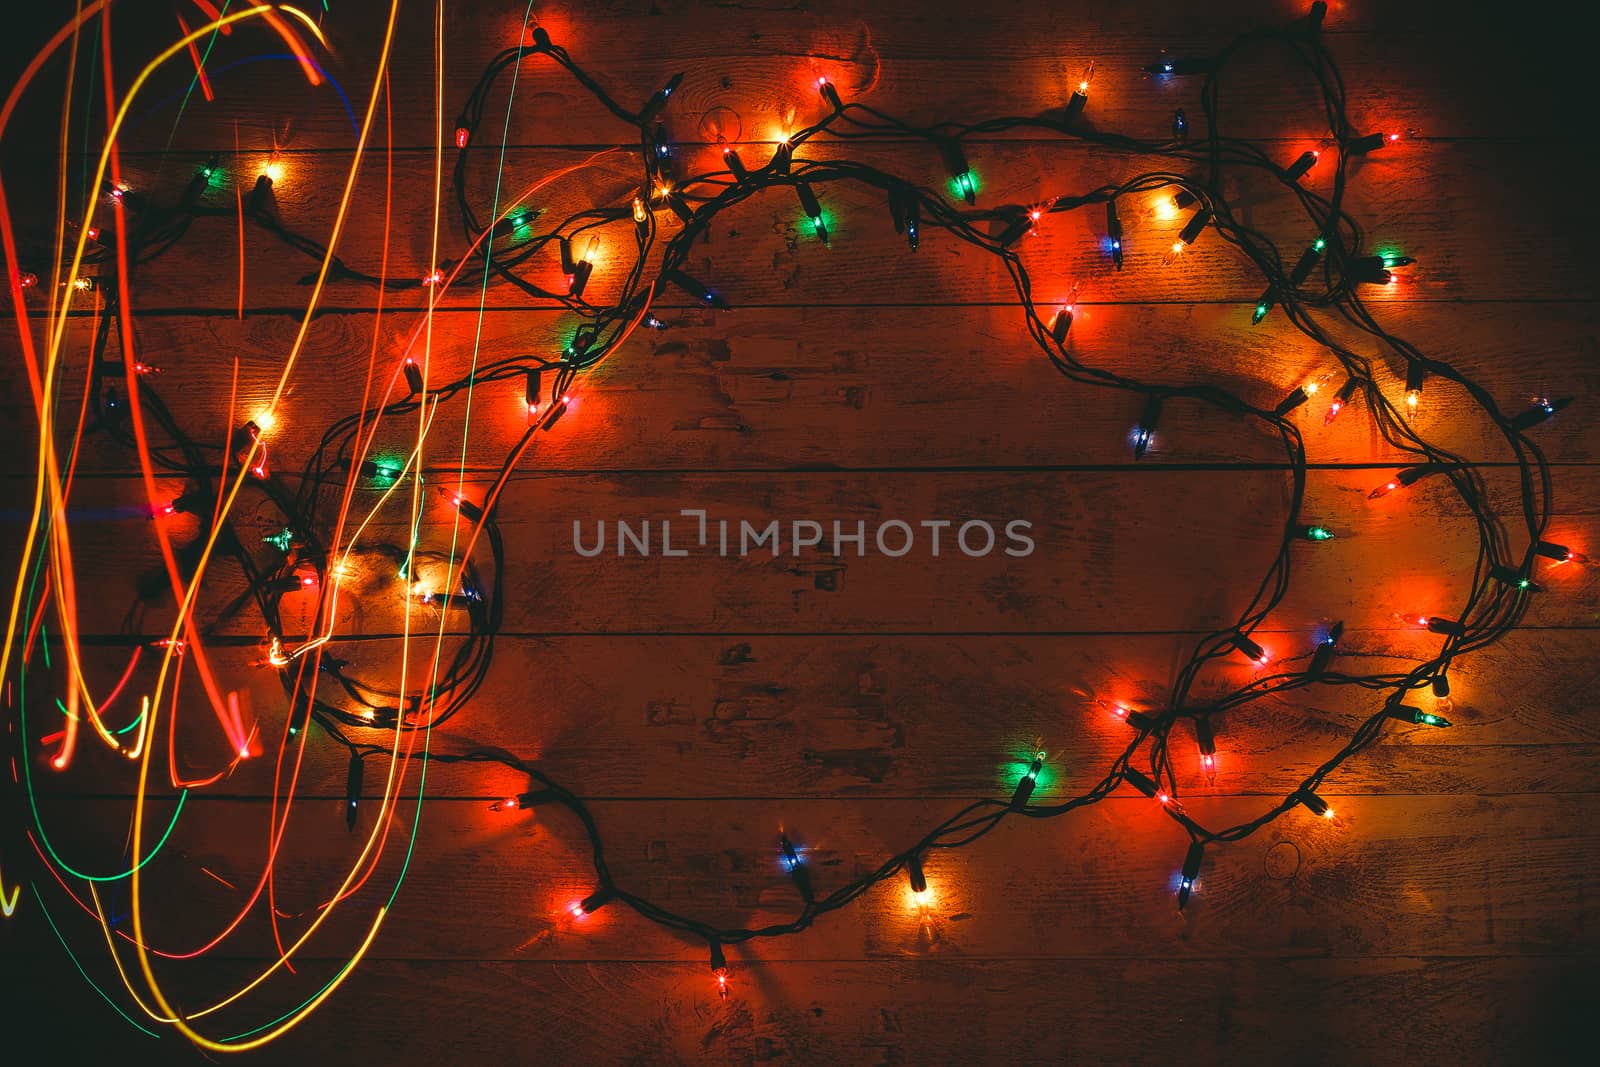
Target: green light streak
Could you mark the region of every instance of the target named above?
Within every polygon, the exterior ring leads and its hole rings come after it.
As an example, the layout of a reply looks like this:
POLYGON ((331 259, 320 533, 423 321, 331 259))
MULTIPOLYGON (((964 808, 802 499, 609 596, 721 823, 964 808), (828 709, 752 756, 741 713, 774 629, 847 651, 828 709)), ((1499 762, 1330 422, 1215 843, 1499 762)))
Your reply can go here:
POLYGON ((125 1011, 96 983, 88 975, 51 917, 37 888, 30 883, 30 887, 46 920, 82 977, 113 1009, 135 1028, 148 1036, 159 1039, 160 1035, 144 1027, 125 1011))
MULTIPOLYGON (((85 874, 66 862, 55 849, 46 830, 38 807, 36 794, 32 782, 32 759, 25 758, 20 761, 23 769, 23 782, 36 828, 44 848, 62 869, 75 877, 92 882, 112 882, 131 877, 135 869, 141 869, 158 853, 170 837, 176 826, 188 794, 188 789, 180 793, 177 806, 170 822, 155 848, 134 867, 117 875, 99 876, 85 874)), ((25 684, 26 672, 19 666, 17 681, 17 705, 19 732, 26 746, 28 735, 26 711, 27 704, 25 684)), ((44 554, 41 551, 35 566, 26 597, 28 610, 30 615, 44 554)))
MULTIPOLYGON (((144 720, 145 712, 142 708, 140 713, 133 721, 123 728, 113 731, 118 736, 122 736, 129 732, 141 722, 144 720)), ((57 707, 65 717, 71 718, 72 716, 60 698, 56 698, 55 702, 57 707)))

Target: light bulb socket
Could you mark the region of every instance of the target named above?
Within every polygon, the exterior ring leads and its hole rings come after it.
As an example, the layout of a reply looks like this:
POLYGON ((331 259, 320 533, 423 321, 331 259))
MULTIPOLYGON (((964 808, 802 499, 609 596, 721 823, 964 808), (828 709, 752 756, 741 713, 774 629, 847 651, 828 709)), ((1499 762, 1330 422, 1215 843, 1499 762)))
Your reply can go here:
POLYGON ((1284 176, 1287 181, 1296 181, 1310 170, 1318 158, 1316 153, 1311 151, 1305 151, 1284 170, 1284 176))
POLYGON ((1379 132, 1357 138, 1347 143, 1346 148, 1349 155, 1364 155, 1370 152, 1383 147, 1387 140, 1384 134, 1379 132))
POLYGON ((906 865, 910 886, 913 892, 919 894, 926 892, 927 884, 923 869, 918 857, 914 854, 907 858, 906 865))

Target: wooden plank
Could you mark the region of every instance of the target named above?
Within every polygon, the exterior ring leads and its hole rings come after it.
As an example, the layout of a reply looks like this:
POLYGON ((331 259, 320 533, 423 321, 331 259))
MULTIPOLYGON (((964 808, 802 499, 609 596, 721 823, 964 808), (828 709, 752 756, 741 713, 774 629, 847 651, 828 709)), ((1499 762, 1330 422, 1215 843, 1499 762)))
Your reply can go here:
MULTIPOLYGON (((1555 956, 1595 951, 1597 936, 1581 911, 1600 841, 1594 793, 1510 796, 1345 796, 1331 779, 1324 791, 1338 816, 1332 823, 1300 810, 1243 841, 1209 848, 1198 891, 1182 915, 1174 904, 1175 880, 1188 840, 1153 801, 1125 788, 1112 799, 1052 821, 1010 818, 979 844, 926 858, 932 900, 926 929, 898 876, 798 935, 753 946, 754 958, 847 961, 931 951, 983 958, 1118 958, 1145 955, 1220 959, 1343 956, 1530 954, 1555 956)), ((389 901, 415 831, 415 848, 373 953, 375 958, 440 959, 703 960, 704 945, 658 929, 616 904, 577 920, 566 910, 595 887, 591 853, 575 819, 552 811, 497 814, 480 801, 427 801, 418 817, 414 796, 398 810, 378 869, 318 933, 312 958, 336 958, 363 937, 376 909, 389 901)), ((793 919, 801 903, 780 863, 779 826, 801 847, 819 897, 867 874, 964 804, 960 799, 802 800, 764 797, 593 802, 614 882, 671 910, 721 925, 757 927, 793 919)), ((148 904, 146 936, 163 951, 188 951, 210 939, 250 899, 270 836, 269 803, 192 795, 166 847, 141 874, 150 901, 183 899, 183 909, 148 904)), ((359 858, 377 812, 363 811, 355 834, 346 833, 338 800, 297 805, 273 868, 274 901, 287 937, 298 937, 359 858)), ((127 829, 125 803, 44 799, 40 809, 55 846, 92 871, 121 870, 127 829)), ((1218 829, 1257 816, 1272 798, 1190 798, 1189 814, 1218 829)), ((260 910, 219 951, 244 958, 276 957, 260 910)), ((1085 789, 1100 772, 1066 755, 1060 772, 1085 789)), ((113 889, 106 906, 127 911, 125 890, 113 889)), ((76 906, 50 887, 51 908, 76 906)), ((170 818, 168 804, 150 816, 157 825, 170 818)))
MULTIPOLYGON (((752 308, 728 319, 708 311, 679 312, 670 331, 641 334, 582 379, 582 432, 551 434, 537 446, 541 469, 740 468, 1132 464, 1126 438, 1132 407, 1121 394, 1065 381, 1031 345, 1014 308, 752 308), (1071 425, 1072 433, 1038 431, 1071 425)), ((1251 328, 1246 309, 1222 305, 1098 305, 1082 308, 1073 327, 1076 358, 1125 376, 1175 383, 1221 384, 1264 408, 1335 364, 1279 315, 1251 328)), ((1458 367, 1512 412, 1538 394, 1590 396, 1600 388, 1595 352, 1596 304, 1509 304, 1467 315, 1454 305, 1404 301, 1382 309, 1383 325, 1458 367)), ((292 315, 152 316, 137 320, 138 357, 162 367, 161 376, 143 379, 191 432, 220 431, 218 400, 231 394, 238 359, 236 423, 266 406, 299 323, 292 315)), ((355 313, 319 318, 270 437, 273 453, 296 463, 314 449, 330 417, 307 412, 354 412, 366 393, 374 330, 381 336, 372 389, 382 396, 415 316, 355 313)), ((433 382, 463 378, 472 366, 557 349, 568 323, 564 312, 492 312, 479 327, 473 311, 454 311, 439 318, 430 371, 433 382)), ((1432 442, 1475 461, 1510 460, 1511 450, 1463 391, 1436 377, 1428 382, 1415 424, 1432 442)), ((1360 400, 1336 422, 1323 425, 1326 396, 1298 416, 1312 463, 1404 463, 1404 456, 1374 434, 1360 400)), ((1163 429, 1205 447, 1198 461, 1273 462, 1282 459, 1279 444, 1195 405, 1175 404, 1164 414, 1163 429)), ((470 462, 488 465, 524 428, 522 380, 483 385, 472 397, 470 462)), ((1596 462, 1595 439, 1580 408, 1537 429, 1537 440, 1552 463, 1596 462)), ((31 447, 32 410, 20 360, 0 367, 8 404, 6 433, 31 447)), ((136 458, 100 435, 88 435, 78 458, 81 472, 136 473, 136 458)), ((75 419, 93 322, 76 319, 60 409, 75 419)), ((459 442, 469 410, 465 397, 442 406, 434 417, 435 440, 459 442)), ((1388 364, 1380 371, 1390 400, 1398 403, 1405 370, 1388 364)), ((1329 328, 1358 351, 1368 347, 1330 322, 1329 328)))
MULTIPOLYGON (((1255 579, 1285 496, 1270 441, 1183 405, 1169 405, 1155 456, 1134 466, 1124 440, 1138 404, 1058 383, 1026 343, 1001 274, 939 235, 910 257, 875 199, 828 187, 832 250, 797 234, 798 208, 780 194, 726 217, 691 262, 739 307, 729 317, 666 306, 674 330, 642 337, 584 381, 579 410, 530 456, 505 501, 510 628, 483 694, 432 737, 436 751, 491 744, 531 757, 593 799, 618 879, 690 914, 735 923, 780 921, 797 903, 772 847, 780 821, 805 847, 821 890, 867 870, 966 797, 1009 795, 1019 750, 1042 736, 1051 753, 1040 802, 1086 788, 1128 740, 1128 729, 1085 705, 1083 690, 1156 700, 1200 628, 1230 617, 1255 579), (572 518, 663 517, 706 502, 729 516, 883 518, 911 508, 1042 512, 1041 554, 1024 561, 800 560, 577 560, 569 548, 572 518)), ((491 814, 485 800, 523 787, 501 769, 430 767, 423 811, 402 810, 379 869, 316 943, 300 972, 212 1032, 254 1028, 321 987, 390 893, 414 826, 417 846, 395 910, 351 985, 259 1061, 613 1061, 1066 1062, 1578 1062, 1599 954, 1583 910, 1596 855, 1592 691, 1596 572, 1540 566, 1547 586, 1517 634, 1453 667, 1453 730, 1396 729, 1329 779, 1337 825, 1295 811, 1242 843, 1212 849, 1186 920, 1171 899, 1185 837, 1132 791, 1050 825, 1010 824, 974 848, 929 859, 937 901, 924 926, 897 879, 799 937, 731 950, 734 996, 717 1001, 703 951, 612 906, 577 925, 561 910, 594 883, 577 825, 557 812, 491 814)), ((1374 244, 1419 256, 1407 284, 1370 296, 1382 322, 1469 373, 1510 410, 1534 395, 1577 395, 1581 404, 1536 435, 1557 465, 1555 539, 1591 552, 1595 456, 1582 401, 1595 392, 1593 222, 1524 176, 1583 173, 1585 131, 1550 100, 1583 99, 1593 21, 1463 19, 1453 6, 1335 4, 1327 26, 1357 122, 1415 130, 1353 174, 1350 200, 1374 244)), ((629 106, 685 68, 667 120, 674 138, 706 140, 700 117, 731 108, 742 140, 765 138, 783 109, 815 115, 814 63, 853 98, 921 122, 1054 107, 1087 57, 1100 63, 1088 117, 1098 128, 1162 138, 1178 105, 1200 128, 1199 80, 1149 81, 1135 72, 1161 49, 1198 55, 1250 25, 1298 17, 1302 0, 1074 6, 1022 0, 995 11, 934 13, 915 0, 748 3, 603 0, 537 14, 629 106)), ((1107 273, 1091 213, 1051 223, 1024 251, 1042 300, 1085 282, 1074 349, 1090 363, 1136 374, 1224 384, 1263 404, 1330 363, 1273 316, 1252 331, 1243 322, 1261 289, 1211 234, 1172 269, 1150 262, 1172 223, 1134 220, 1128 273, 1107 273)), ((1438 647, 1391 618, 1398 609, 1451 612, 1477 541, 1442 484, 1371 506, 1362 498, 1396 460, 1359 409, 1328 429, 1305 411, 1313 474, 1307 514, 1339 531, 1331 546, 1297 545, 1292 598, 1268 620, 1269 641, 1303 651, 1313 626, 1343 615, 1348 653, 1375 669, 1438 647)), ((309 264, 251 237, 245 322, 236 324, 232 219, 206 221, 136 285, 141 351, 168 368, 160 384, 186 423, 219 437, 261 403, 287 349, 309 264), (240 412, 222 408, 240 357, 240 412)), ((351 133, 333 93, 299 89, 287 62, 227 63, 282 48, 254 29, 218 48, 216 104, 158 102, 188 82, 182 55, 133 111, 131 172, 163 189, 216 148, 245 179, 281 144, 280 208, 291 225, 326 232, 351 133)), ((211 643, 217 671, 265 728, 264 753, 197 793, 148 882, 156 938, 192 947, 243 901, 262 863, 283 697, 247 614, 211 643)), ((1223 720, 1216 787, 1199 777, 1187 733, 1173 740, 1184 801, 1211 826, 1250 817, 1294 785, 1345 735, 1369 694, 1317 689, 1223 720)), ((165 607, 123 617, 153 547, 126 455, 92 440, 72 506, 84 629, 113 643, 160 631, 165 607)), ((272 447, 278 471, 304 460, 325 413, 354 408, 374 329, 388 369, 417 314, 412 293, 375 322, 372 290, 330 286, 272 447)), ((30 970, 2 1013, 26 1034, 78 1004, 58 1056, 125 1055, 141 1041, 84 989, 26 891, 19 915, 0 925, 0 953, 30 970)), ((291 933, 331 891, 365 839, 342 828, 340 749, 312 733, 273 893, 291 933)), ((542 63, 526 64, 509 135, 512 185, 631 136, 542 63)), ((125 844, 129 763, 88 741, 73 772, 39 782, 53 844, 89 870, 114 869, 125 844)), ((1145 167, 1080 147, 1002 136, 972 147, 986 205, 1114 180, 1145 167)), ((1315 103, 1271 62, 1229 73, 1227 127, 1287 160, 1318 136, 1315 103)), ((20 797, 0 799, 0 857, 8 885, 35 878, 91 976, 116 987, 96 930, 34 861, 20 797)), ((406 5, 393 68, 396 144, 423 149, 433 141, 429 5, 406 5)), ((360 572, 336 649, 382 677, 395 673, 401 600, 389 574, 360 572)), ((491 0, 451 16, 444 130, 485 58, 515 34, 523 3, 491 0)), ((266 923, 251 920, 209 960, 160 969, 191 1008, 277 955, 266 923)), ((495 290, 477 358, 561 350, 571 319, 495 290)), ((359 107, 369 87, 382 4, 333 4, 329 67, 359 107)), ((8 196, 48 181, 60 95, 52 84, 7 133, 8 196)), ((431 187, 431 152, 401 151, 394 270, 416 276, 431 266, 416 189, 431 187)), ((1504 446, 1433 381, 1419 417, 1424 433, 1475 458, 1505 460, 1504 446)), ((472 489, 524 427, 510 386, 473 406, 472 489)), ((341 254, 362 265, 379 257, 383 135, 377 137, 341 254)), ((227 753, 188 673, 177 745, 186 774, 220 767, 227 753)), ((5 341, 0 439, 27 458, 33 419, 12 341, 5 341)), ((634 175, 609 164, 558 184, 545 216, 623 196, 634 175)), ((171 41, 170 11, 117 7, 118 81, 127 82, 138 45, 171 41)), ((440 316, 440 370, 463 371, 477 330, 470 292, 440 316)), ((856 145, 850 153, 941 188, 937 159, 906 143, 856 145)), ((1229 187, 1293 254, 1302 237, 1276 194, 1229 187)), ((36 652, 25 703, 36 736, 61 685, 36 652)), ((460 453, 461 414, 452 411, 430 442, 429 483, 460 453)), ((127 648, 96 644, 87 669, 98 693, 116 680, 127 648)), ((235 516, 250 542, 282 523, 249 498, 235 516)), ((16 478, 0 541, 16 544, 30 483, 16 478)), ((503 94, 493 95, 473 161, 487 165, 503 94)), ((423 538, 443 546, 449 515, 430 497, 423 538)), ((145 1047, 164 1062, 204 1062, 171 1039, 145 1047)), ((1487 472, 1495 507, 1511 507, 1512 471, 1487 472)), ((381 514, 374 537, 410 537, 399 511, 381 514)), ((288 597, 290 633, 305 630, 310 597, 288 597)), ((201 615, 239 587, 219 573, 201 615)), ((1202 691, 1245 679, 1231 666, 1202 691)))
MULTIPOLYGON (((494 750, 529 760, 562 783, 580 784, 589 795, 680 798, 781 793, 802 798, 1001 795, 1007 791, 1015 755, 1036 738, 1082 773, 1112 765, 1134 734, 1091 701, 1099 697, 1146 709, 1164 703, 1171 665, 1187 655, 1193 636, 1131 637, 500 637, 487 680, 473 702, 432 731, 434 751, 494 750)), ((1452 665, 1451 730, 1397 726, 1339 770, 1341 793, 1456 794, 1589 791, 1587 762, 1600 750, 1600 725, 1568 708, 1569 695, 1594 684, 1593 632, 1525 629, 1452 665)), ((1188 726, 1172 731, 1173 764, 1183 796, 1286 794, 1322 764, 1376 705, 1370 692, 1324 685, 1215 718, 1219 755, 1216 782, 1206 782, 1188 726)), ((255 755, 210 790, 238 796, 272 796, 288 712, 283 686, 254 649, 216 646, 207 653, 222 690, 238 690, 246 729, 259 729, 255 755)), ((33 787, 51 794, 133 795, 137 767, 86 735, 68 773, 52 772, 37 740, 59 729, 60 717, 35 697, 26 710, 33 787)), ((228 741, 189 671, 182 676, 177 757, 181 774, 204 778, 229 765, 228 741)), ((297 796, 337 801, 346 789, 346 751, 314 731, 287 751, 297 796)), ((489 800, 526 791, 526 777, 496 765, 435 765, 428 768, 428 795, 489 800)), ((392 686, 401 672, 397 638, 334 644, 356 678, 392 686)), ((1390 652, 1408 652, 1392 631, 1351 631, 1343 637, 1347 669, 1380 670, 1390 652)), ((85 673, 95 694, 108 694, 128 664, 126 648, 86 648, 85 673)), ((1040 798, 1062 798, 1082 784, 1053 772, 1039 786, 1040 798)), ((152 776, 153 792, 170 796, 168 750, 163 740, 152 776)), ((138 710, 136 696, 124 695, 104 713, 118 729, 138 710)), ((156 664, 148 658, 129 684, 134 695, 152 686, 156 664)), ((373 797, 380 796, 387 760, 367 761, 373 797)), ((29 684, 26 694, 63 690, 48 671, 29 684)), ((372 744, 392 745, 392 735, 357 729, 350 736, 372 744)), ((1216 689, 1212 682, 1195 693, 1196 702, 1216 689)), ((432 652, 419 640, 413 658, 432 652)), ((1432 710, 1431 696, 1412 698, 1432 710)))
MULTIPOLYGON (((1200 960, 997 960, 902 958, 852 962, 737 962, 732 973, 732 997, 719 1002, 704 964, 613 961, 375 962, 362 967, 318 1015, 251 1057, 265 1064, 373 1058, 391 1062, 501 1062, 531 1047, 553 1062, 743 1063, 788 1058, 868 1064, 974 1061, 1169 1064, 1175 1048, 1195 1062, 1322 1062, 1383 1063, 1398 1055, 1411 1060, 1581 1062, 1587 1036, 1585 1008, 1596 958, 1578 953, 1564 958, 1200 960), (442 990, 470 990, 449 1000, 471 1024, 435 1026, 442 990)), ((79 999, 82 1024, 61 1037, 62 1048, 96 1060, 156 1049, 165 1062, 207 1063, 175 1037, 158 1042, 133 1032, 91 993, 66 961, 55 958, 13 992, 20 1017, 44 1018, 69 998, 79 999)), ((211 997, 235 975, 225 966, 202 963, 182 986, 211 997)), ((110 965, 90 962, 91 975, 116 983, 110 965)), ((251 1013, 234 1032, 271 1018, 251 1013)))
MULTIPOLYGON (((1287 476, 1276 470, 1152 467, 1020 472, 1001 478, 983 472, 519 474, 500 497, 499 523, 512 550, 505 577, 505 629, 529 633, 776 632, 1183 632, 1233 625, 1275 555, 1287 497, 1287 476), (989 522, 996 536, 988 555, 970 556, 951 540, 968 521, 989 522), (617 521, 637 532, 651 521, 649 556, 631 545, 618 557, 617 521), (600 520, 608 522, 605 553, 584 559, 572 547, 575 521, 589 550, 600 520), (796 521, 820 521, 824 545, 795 552, 796 521), (1035 549, 1023 559, 1003 554, 1024 549, 1004 532, 1011 521, 1027 521, 1035 549), (893 519, 913 526, 913 547, 898 558, 880 551, 875 532, 883 528, 890 553, 902 547, 893 519), (847 537, 865 523, 864 556, 847 542, 833 555, 833 521, 847 537), (682 509, 707 512, 707 544, 684 548, 699 521, 682 509), (754 540, 779 522, 780 554, 754 540), (936 558, 927 522, 947 522, 936 558), (673 558, 662 557, 662 521, 672 526, 673 558), (728 553, 719 555, 722 521, 729 522, 728 553), (1214 560, 1197 583, 1192 560, 1214 560)), ((1291 589, 1266 626, 1287 636, 1276 656, 1304 653, 1315 630, 1338 618, 1351 627, 1402 629, 1396 614, 1451 614, 1478 546, 1477 529, 1448 486, 1436 477, 1375 502, 1366 496, 1393 468, 1316 471, 1308 482, 1303 518, 1335 529, 1332 543, 1293 545, 1291 589)), ((83 481, 73 499, 79 586, 98 593, 79 599, 79 628, 86 634, 125 633, 139 580, 160 566, 141 485, 130 478, 83 481)), ((370 521, 347 565, 339 627, 379 634, 405 633, 406 592, 381 546, 410 544, 410 497, 396 492, 370 521)), ((1589 623, 1600 588, 1594 567, 1552 565, 1539 571, 1554 593, 1537 598, 1527 621, 1546 627, 1589 623)), ((1586 531, 1600 494, 1590 489, 1594 467, 1563 468, 1556 515, 1545 537, 1595 556, 1586 531)), ((283 526, 277 507, 253 495, 237 506, 236 536, 253 547, 283 526)), ((429 492, 420 526, 419 550, 448 552, 456 511, 437 493, 429 492)), ((223 566, 211 575, 199 601, 200 619, 213 620, 243 589, 235 567, 223 566)), ((279 605, 287 634, 311 632, 318 593, 312 590, 287 594, 279 605)), ((1515 471, 1485 470, 1490 504, 1513 516, 1515 471)), ((160 634, 171 599, 145 604, 131 622, 144 632, 160 634)), ((264 637, 257 621, 235 614, 219 622, 221 632, 264 637)), ((179 545, 194 541, 194 517, 161 518, 179 545)), ((359 523, 380 501, 370 489, 351 508, 359 523)), ((443 581, 431 563, 416 571, 415 581, 443 581)), ((981 526, 968 533, 968 553, 985 547, 981 526)), ((473 480, 462 490, 469 499, 482 499, 483 481, 473 480)), ((1437 638, 1421 635, 1412 648, 1437 648, 1437 638)), ((476 556, 488 581, 487 551, 476 556)), ((161 482, 176 497, 180 483, 161 482)))
MULTIPOLYGON (((706 113, 726 108, 756 126, 794 107, 804 123, 823 114, 813 82, 819 71, 838 84, 844 96, 921 124, 1035 114, 1061 107, 1088 60, 1098 68, 1088 115, 1097 128, 1155 139, 1166 137, 1177 105, 1201 122, 1200 78, 1153 79, 1142 70, 1164 53, 1209 56, 1240 32, 1293 22, 1309 4, 1247 1, 1214 5, 1154 4, 1132 19, 1124 6, 1106 2, 1078 4, 1066 22, 1048 0, 1028 0, 975 18, 970 10, 933 11, 914 3, 873 6, 869 16, 856 3, 807 4, 803 17, 786 6, 662 3, 643 18, 635 4, 539 6, 536 18, 625 108, 635 108, 677 72, 688 74, 666 115, 684 137, 708 137, 697 128, 706 113)), ((1415 130, 1426 137, 1571 136, 1572 126, 1550 109, 1525 107, 1522 101, 1578 88, 1563 44, 1535 34, 1535 27, 1472 25, 1441 4, 1418 4, 1397 11, 1340 6, 1324 24, 1357 121, 1415 130), (1483 48, 1496 52, 1493 76, 1459 59, 1483 48)), ((350 113, 328 84, 312 89, 289 60, 240 62, 286 50, 268 30, 247 27, 215 45, 208 67, 218 100, 208 103, 190 91, 193 62, 182 53, 154 78, 128 121, 127 145, 143 149, 213 149, 241 142, 264 151, 286 140, 292 147, 348 144, 371 88, 387 5, 357 3, 323 18, 333 52, 318 59, 350 98, 350 113)), ((1317 131, 1323 114, 1306 75, 1274 51, 1258 50, 1229 69, 1223 110, 1230 136, 1266 138, 1317 131)), ((522 65, 508 138, 516 144, 578 144, 630 140, 629 130, 547 60, 530 60, 522 65)), ((410 146, 432 144, 435 91, 431 7, 403 5, 390 69, 396 143, 410 146)), ((517 40, 526 5, 518 0, 473 3, 472 18, 454 18, 445 51, 445 123, 453 131, 457 113, 491 56, 517 40)), ((133 74, 178 29, 164 13, 146 21, 126 15, 117 24, 118 70, 133 74)), ((484 137, 504 121, 509 73, 487 103, 484 137)), ((51 143, 46 117, 22 129, 51 143)))
MULTIPOLYGON (((1593 296, 1592 222, 1573 218, 1557 198, 1529 198, 1527 186, 1495 164, 1500 145, 1449 141, 1365 161, 1350 181, 1346 202, 1377 250, 1397 249, 1419 260, 1390 287, 1364 287, 1376 309, 1401 296, 1415 300, 1589 299, 1593 296)), ((832 182, 818 188, 833 234, 831 248, 816 239, 798 201, 785 190, 772 190, 718 216, 685 268, 719 291, 734 308, 798 304, 929 304, 1015 301, 1011 280, 995 256, 930 230, 914 255, 894 233, 882 193, 852 183, 832 182)), ((1228 302, 1253 306, 1265 286, 1256 268, 1214 234, 1204 236, 1174 265, 1161 264, 1183 221, 1139 217, 1159 204, 1159 194, 1144 194, 1126 204, 1126 269, 1116 273, 1102 248, 1104 211, 1090 208, 1050 215, 1020 249, 1040 301, 1061 300, 1074 280, 1089 301, 1228 302)), ((1075 144, 1031 141, 970 147, 969 157, 983 184, 980 207, 1034 203, 1169 167, 1075 144)), ((252 185, 263 159, 226 167, 205 201, 229 213, 196 221, 179 247, 227 256, 227 274, 195 262, 192 250, 162 256, 140 268, 136 307, 235 309, 237 248, 233 185, 252 185), (207 274, 208 285, 196 287, 197 270, 207 274)), ((324 243, 331 233, 351 154, 336 150, 292 157, 272 191, 277 216, 290 230, 324 243)), ((420 279, 430 272, 432 211, 433 153, 413 151, 394 155, 395 220, 389 236, 390 277, 420 279)), ((532 201, 547 224, 598 205, 627 206, 640 185, 641 166, 624 153, 614 153, 550 184, 532 201)), ((318 263, 258 231, 246 240, 246 304, 252 308, 304 307, 318 263)), ((377 275, 382 263, 386 172, 381 154, 363 165, 338 250, 352 268, 377 275)), ((1316 236, 1292 199, 1256 174, 1228 178, 1227 197, 1252 204, 1247 223, 1280 243, 1289 262, 1316 236)), ((595 155, 572 149, 519 149, 506 152, 500 203, 513 202, 536 182, 595 155)), ((938 190, 948 183, 934 151, 917 145, 855 146, 849 156, 938 190)), ((627 219, 600 230, 602 245, 586 299, 601 305, 613 298, 633 259, 634 223, 627 219)), ((452 306, 526 306, 539 303, 506 283, 482 291, 475 271, 444 296, 452 306)), ((1581 146, 1537 141, 1518 153, 1526 173, 1569 172, 1583 162, 1581 146)), ((130 159, 126 181, 175 196, 190 172, 185 166, 130 159)), ((322 305, 372 308, 378 295, 369 287, 341 280, 325 290, 322 305)), ((565 290, 554 250, 526 266, 527 277, 547 289, 565 290)), ((494 203, 496 171, 480 167, 470 174, 469 194, 482 214, 494 203)), ((443 257, 464 247, 451 206, 440 219, 443 257)), ((708 147, 689 151, 683 165, 690 174, 720 167, 716 151, 708 147)), ((394 309, 423 307, 421 289, 384 301, 394 309)), ((801 154, 808 160, 835 159, 847 150, 820 144, 801 154)), ((678 220, 663 208, 657 215, 664 236, 678 232, 678 220)), ((34 246, 49 247, 42 220, 30 234, 34 246)), ((35 202, 24 218, 49 219, 48 205, 35 202)), ((1286 161, 1312 142, 1284 147, 1286 161)), ((667 306, 683 307, 686 299, 675 289, 667 306)), ((1325 193, 1329 175, 1311 181, 1325 193)))

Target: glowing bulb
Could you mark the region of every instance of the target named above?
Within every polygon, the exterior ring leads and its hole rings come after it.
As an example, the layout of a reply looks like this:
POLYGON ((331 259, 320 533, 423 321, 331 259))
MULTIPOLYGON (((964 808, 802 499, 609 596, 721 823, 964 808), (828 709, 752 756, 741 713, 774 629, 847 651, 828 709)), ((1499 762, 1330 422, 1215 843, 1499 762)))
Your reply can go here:
POLYGON ((275 185, 280 181, 283 175, 283 168, 281 163, 271 162, 264 168, 262 173, 267 177, 269 181, 275 185))
POLYGON ((642 197, 637 196, 633 198, 632 207, 633 219, 638 224, 646 223, 648 215, 646 206, 642 197))
POLYGON ((1407 390, 1406 397, 1406 403, 1408 407, 1414 411, 1419 406, 1421 392, 1419 389, 1407 390))
POLYGON ((254 421, 259 428, 263 432, 272 430, 276 424, 276 417, 273 411, 267 409, 259 412, 252 417, 252 421, 254 421))
POLYGON ((459 127, 455 132, 455 144, 458 149, 463 149, 467 146, 469 139, 469 131, 464 127, 459 127))
POLYGON ((269 640, 268 661, 272 666, 281 667, 288 665, 289 659, 284 653, 281 641, 276 635, 269 640))

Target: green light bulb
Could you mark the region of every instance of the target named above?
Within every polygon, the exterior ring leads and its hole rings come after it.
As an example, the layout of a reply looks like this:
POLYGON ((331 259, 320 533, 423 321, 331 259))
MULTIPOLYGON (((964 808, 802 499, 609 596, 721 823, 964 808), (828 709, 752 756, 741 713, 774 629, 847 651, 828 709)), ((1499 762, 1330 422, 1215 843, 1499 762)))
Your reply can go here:
POLYGON ((1324 250, 1326 246, 1326 241, 1322 238, 1318 238, 1313 245, 1315 251, 1320 252, 1324 250))
POLYGON ((1309 526, 1306 531, 1306 538, 1313 541, 1324 541, 1332 539, 1333 533, 1325 527, 1319 526, 1309 526))
POLYGON ((293 541, 293 534, 290 529, 285 528, 279 532, 263 537, 263 542, 272 545, 285 554, 289 551, 293 541))

